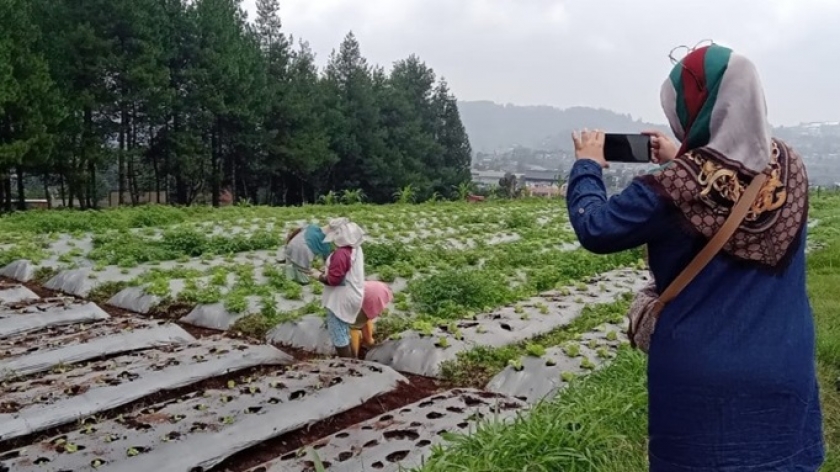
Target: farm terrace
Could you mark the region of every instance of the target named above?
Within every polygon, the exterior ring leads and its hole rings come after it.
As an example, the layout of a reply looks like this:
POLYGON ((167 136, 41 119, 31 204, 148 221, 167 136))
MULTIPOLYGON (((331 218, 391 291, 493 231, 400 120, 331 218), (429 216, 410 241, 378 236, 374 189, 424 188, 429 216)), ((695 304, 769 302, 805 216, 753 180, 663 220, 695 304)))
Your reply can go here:
POLYGON ((70 217, 66 212, 39 212, 0 219, 0 277, 0 391, 0 462, 14 471, 100 470, 309 471, 319 462, 332 470, 396 470, 421 464, 435 445, 445 444, 450 433, 468 433, 483 421, 507 421, 563 388, 571 379, 607 364, 626 343, 622 330, 629 294, 644 285, 648 276, 638 251, 599 257, 579 248, 558 200, 523 200, 376 206, 358 205, 287 208, 234 207, 212 210, 153 207, 128 208, 70 217), (322 222, 333 216, 349 216, 370 234, 364 246, 367 278, 389 282, 396 297, 377 324, 377 344, 359 361, 322 359, 332 353, 319 301, 322 285, 301 286, 284 278, 282 245, 289 230, 306 222, 322 222))

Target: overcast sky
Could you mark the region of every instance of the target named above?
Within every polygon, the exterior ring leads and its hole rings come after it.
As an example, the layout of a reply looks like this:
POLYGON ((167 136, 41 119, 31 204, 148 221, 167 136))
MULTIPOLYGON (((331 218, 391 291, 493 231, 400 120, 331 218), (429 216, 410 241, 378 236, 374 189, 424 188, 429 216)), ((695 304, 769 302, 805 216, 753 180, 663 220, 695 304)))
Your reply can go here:
MULTIPOLYGON (((667 53, 675 46, 709 38, 733 48, 755 60, 764 81, 771 121, 776 125, 840 120, 840 26, 840 0, 635 0, 281 0, 282 18, 286 32, 309 42, 321 65, 350 29, 360 41, 363 55, 371 62, 386 66, 414 52, 449 82, 455 95, 461 100, 490 100, 503 103, 552 105, 563 108, 577 105, 607 108, 655 122, 664 122, 658 99, 659 88, 671 66, 667 53)), ((255 0, 243 0, 253 20, 255 0)))

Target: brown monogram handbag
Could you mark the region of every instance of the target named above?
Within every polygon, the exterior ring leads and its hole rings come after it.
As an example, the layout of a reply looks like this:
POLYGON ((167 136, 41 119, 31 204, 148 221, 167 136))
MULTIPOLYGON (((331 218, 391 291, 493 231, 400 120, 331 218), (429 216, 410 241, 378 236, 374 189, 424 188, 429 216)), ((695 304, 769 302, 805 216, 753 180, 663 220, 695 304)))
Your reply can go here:
POLYGON ((637 294, 628 313, 629 324, 627 333, 631 346, 644 352, 648 353, 652 336, 654 332, 656 323, 665 305, 675 298, 702 270, 721 249, 736 231, 747 214, 749 209, 756 199, 767 178, 766 174, 762 173, 754 177, 718 232, 661 294, 657 296, 655 282, 652 278, 650 283, 637 294))

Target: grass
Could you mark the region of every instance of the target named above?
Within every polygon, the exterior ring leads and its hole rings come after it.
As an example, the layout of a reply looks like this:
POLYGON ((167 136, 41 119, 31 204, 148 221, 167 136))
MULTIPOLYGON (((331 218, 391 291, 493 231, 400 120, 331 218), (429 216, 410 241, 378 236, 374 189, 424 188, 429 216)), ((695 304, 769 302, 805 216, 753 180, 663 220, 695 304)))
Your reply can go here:
POLYGON ((117 282, 109 281, 111 282, 106 282, 98 286, 88 294, 88 300, 98 304, 106 304, 108 300, 125 288, 129 286, 129 284, 125 282, 117 282))
POLYGON ((840 290, 840 241, 836 240, 827 247, 813 254, 809 260, 808 285, 817 328, 817 356, 824 420, 823 424, 827 447, 827 458, 822 471, 840 471, 840 392, 838 392, 838 378, 840 378, 840 290))
POLYGON ((539 345, 545 347, 557 346, 575 339, 579 333, 586 333, 607 322, 619 323, 624 318, 632 300, 632 294, 626 293, 614 302, 589 305, 584 308, 580 316, 576 317, 570 324, 553 330, 547 334, 530 339, 524 342, 497 348, 479 347, 459 354, 457 360, 445 362, 441 367, 442 377, 458 385, 467 385, 477 388, 483 388, 492 378, 507 366, 508 362, 530 354, 529 346, 539 345))
MULTIPOLYGON (((456 435, 443 447, 437 447, 422 471, 519 472, 553 471, 634 472, 647 470, 646 436, 647 424, 646 360, 644 355, 626 348, 620 351, 613 363, 587 377, 575 380, 553 400, 539 404, 530 412, 505 425, 491 422, 484 423, 470 436, 456 435)), ((821 223, 812 235, 823 247, 808 256, 808 288, 817 330, 817 358, 827 455, 822 471, 840 471, 840 325, 840 237, 840 197, 833 196, 819 202, 821 223)))
POLYGON ((595 372, 588 377, 574 380, 557 401, 539 404, 529 413, 519 417, 510 424, 484 423, 470 436, 455 436, 447 449, 436 448, 423 471, 518 472, 579 471, 622 472, 646 470, 646 428, 647 400, 644 355, 624 348, 613 363, 607 368, 595 372))

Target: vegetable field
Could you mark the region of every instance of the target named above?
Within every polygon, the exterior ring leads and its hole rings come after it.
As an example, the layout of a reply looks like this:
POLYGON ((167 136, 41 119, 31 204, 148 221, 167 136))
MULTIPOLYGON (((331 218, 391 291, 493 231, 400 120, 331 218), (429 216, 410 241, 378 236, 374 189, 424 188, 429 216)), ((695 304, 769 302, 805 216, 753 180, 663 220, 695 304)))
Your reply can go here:
POLYGON ((0 463, 13 471, 240 471, 395 470, 419 466, 457 433, 472 433, 482 421, 510 421, 612 361, 624 349, 623 320, 632 292, 644 285, 648 277, 638 250, 602 257, 579 249, 560 200, 525 200, 474 203, 431 203, 419 205, 190 208, 142 207, 99 212, 29 212, 0 219, 0 379, 0 463), (370 236, 364 247, 367 278, 390 282, 396 299, 377 323, 376 343, 359 362, 333 359, 320 303, 321 285, 300 286, 284 277, 282 245, 289 230, 306 222, 320 222, 346 215, 364 227, 370 236))

